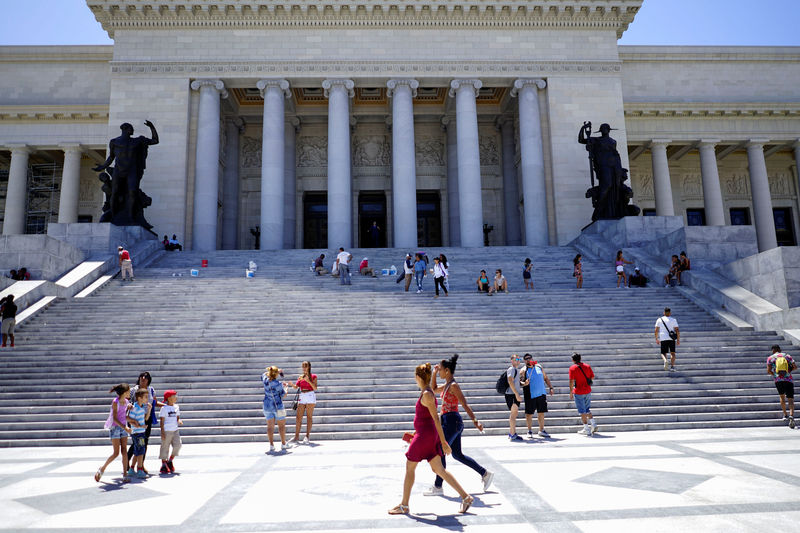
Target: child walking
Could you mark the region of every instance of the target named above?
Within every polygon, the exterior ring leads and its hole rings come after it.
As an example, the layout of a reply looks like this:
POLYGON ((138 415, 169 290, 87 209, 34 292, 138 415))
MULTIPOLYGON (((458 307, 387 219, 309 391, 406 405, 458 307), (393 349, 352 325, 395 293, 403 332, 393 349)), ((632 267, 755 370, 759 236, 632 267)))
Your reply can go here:
POLYGON ((147 477, 147 473, 143 469, 144 456, 146 452, 147 442, 145 438, 146 424, 146 420, 150 415, 149 393, 147 389, 140 389, 136 391, 135 401, 128 413, 128 421, 132 427, 131 433, 133 452, 133 461, 130 466, 128 472, 129 477, 135 476, 138 478, 143 479, 147 477), (134 464, 138 470, 134 471, 134 464))
POLYGON ((159 456, 162 462, 160 474, 176 473, 173 462, 174 457, 178 455, 182 445, 179 430, 179 426, 184 424, 180 418, 180 409, 177 403, 177 392, 174 390, 167 390, 164 394, 164 399, 165 405, 160 409, 159 414, 161 433, 161 444, 159 456), (170 444, 172 447, 172 454, 169 453, 170 444))
POLYGON ((127 437, 131 430, 127 426, 127 414, 130 404, 128 400, 130 396, 130 386, 126 383, 121 383, 110 389, 109 393, 113 392, 118 395, 112 402, 109 414, 104 427, 109 430, 110 439, 113 447, 113 452, 107 459, 102 467, 97 470, 94 477, 95 481, 99 482, 105 470, 122 451, 123 477, 123 483, 129 482, 128 471, 129 466, 127 454, 125 452, 127 445, 127 437))

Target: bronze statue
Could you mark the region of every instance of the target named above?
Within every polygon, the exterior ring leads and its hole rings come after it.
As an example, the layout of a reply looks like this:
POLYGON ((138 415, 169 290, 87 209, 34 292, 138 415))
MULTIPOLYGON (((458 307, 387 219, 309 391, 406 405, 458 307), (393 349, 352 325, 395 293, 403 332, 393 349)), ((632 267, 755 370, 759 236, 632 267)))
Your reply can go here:
POLYGON ((579 131, 578 142, 586 145, 586 149, 589 154, 591 182, 592 186, 586 193, 586 198, 591 198, 594 209, 592 220, 617 219, 627 216, 636 216, 640 211, 638 207, 628 203, 633 197, 633 190, 624 183, 628 178, 628 169, 622 168, 616 142, 609 134, 611 130, 610 125, 604 123, 600 127, 600 137, 592 137, 592 127, 591 122, 585 122, 579 131), (598 179, 595 186, 595 175, 598 179))
POLYGON ((150 230, 153 226, 144 219, 144 209, 152 204, 152 199, 140 190, 140 184, 146 165, 148 147, 159 143, 158 135, 154 125, 148 120, 143 123, 151 129, 152 139, 144 136, 133 137, 134 130, 132 124, 124 123, 120 127, 122 134, 109 142, 108 160, 92 169, 100 173, 99 179, 104 183, 103 190, 106 194, 106 201, 100 221, 122 226, 138 225, 150 230), (105 170, 109 168, 113 161, 116 165, 111 169, 109 185, 109 175, 105 170))

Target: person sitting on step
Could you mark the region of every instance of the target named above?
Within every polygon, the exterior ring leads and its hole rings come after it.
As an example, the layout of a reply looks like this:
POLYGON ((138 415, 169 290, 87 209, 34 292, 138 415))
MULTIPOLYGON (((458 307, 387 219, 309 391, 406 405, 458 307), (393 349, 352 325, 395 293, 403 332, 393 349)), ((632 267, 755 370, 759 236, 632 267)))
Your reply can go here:
POLYGON ((511 291, 509 291, 507 281, 503 275, 501 269, 497 269, 496 272, 492 287, 490 288, 489 295, 502 291, 507 293, 511 291))
POLYGON ((476 282, 478 288, 478 292, 484 292, 488 294, 490 291, 489 281, 488 276, 485 270, 481 270, 478 278, 476 282))
POLYGON ((369 267, 368 258, 364 257, 359 266, 359 270, 360 274, 366 276, 370 276, 374 278, 377 277, 375 273, 373 268, 369 267))

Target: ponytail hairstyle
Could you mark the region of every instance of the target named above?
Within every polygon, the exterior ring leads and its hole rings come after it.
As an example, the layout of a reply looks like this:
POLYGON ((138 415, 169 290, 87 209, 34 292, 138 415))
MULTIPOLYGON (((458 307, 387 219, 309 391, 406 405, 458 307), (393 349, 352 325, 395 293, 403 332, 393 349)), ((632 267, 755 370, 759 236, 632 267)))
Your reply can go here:
POLYGON ((126 383, 121 383, 111 388, 108 392, 110 393, 114 392, 115 393, 120 397, 126 392, 130 390, 130 386, 126 383))
POLYGON ((429 383, 431 379, 432 372, 432 368, 430 362, 418 365, 415 370, 415 376, 421 378, 425 383, 429 383))
POLYGON ((269 380, 273 380, 276 379, 279 373, 279 368, 276 366, 271 366, 267 368, 267 376, 269 380))
POLYGON ((577 254, 573 260, 574 265, 577 265, 580 261, 582 257, 582 255, 581 254, 577 254))
POLYGON ((459 356, 458 354, 454 354, 451 358, 447 360, 441 360, 440 365, 443 369, 444 368, 448 370, 452 373, 450 374, 455 374, 456 367, 459 356))

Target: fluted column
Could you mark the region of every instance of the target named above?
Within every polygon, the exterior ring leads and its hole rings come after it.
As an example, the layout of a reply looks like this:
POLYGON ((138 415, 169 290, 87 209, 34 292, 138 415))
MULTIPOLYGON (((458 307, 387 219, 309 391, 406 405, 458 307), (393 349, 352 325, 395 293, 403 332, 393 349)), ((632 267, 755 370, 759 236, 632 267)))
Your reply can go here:
POLYGON ((244 121, 239 117, 226 120, 226 148, 225 167, 223 178, 222 250, 238 249, 239 189, 239 137, 244 131, 244 121))
POLYGON ((5 205, 3 231, 3 235, 25 234, 27 207, 27 183, 30 148, 26 146, 11 147, 11 158, 5 205))
POLYGON ((260 246, 262 250, 282 249, 284 240, 284 195, 285 185, 284 165, 285 133, 284 100, 290 97, 289 84, 285 79, 263 79, 257 82, 257 86, 264 100, 262 141, 261 182, 260 246))
POLYGON ((284 202, 285 206, 284 213, 284 249, 294 249, 296 245, 296 191, 297 187, 296 180, 296 135, 300 127, 300 120, 296 117, 291 117, 285 122, 284 165, 284 202))
POLYGON ((456 79, 451 82, 450 96, 456 98, 456 115, 459 193, 459 210, 461 247, 483 247, 483 232, 481 174, 476 99, 479 90, 482 86, 482 81, 475 79, 456 79))
POLYGON ((352 244, 352 201, 349 99, 354 96, 354 81, 347 79, 325 79, 322 84, 325 96, 328 100, 328 243, 328 247, 335 250, 340 247, 349 248, 352 244))
POLYGON ((725 226, 724 206, 717 163, 715 147, 719 140, 701 140, 699 145, 701 169, 706 224, 710 226, 725 226))
POLYGON ((455 120, 450 117, 443 117, 441 120, 442 126, 446 132, 447 160, 447 188, 448 208, 449 246, 461 246, 460 233, 459 199, 458 178, 457 135, 457 131, 455 120))
POLYGON ((777 247, 777 241, 771 197, 763 147, 768 140, 754 139, 747 142, 747 151, 754 219, 759 252, 766 251, 777 247))
POLYGON ((522 242, 521 238, 519 214, 519 194, 515 161, 516 157, 516 152, 514 134, 514 121, 512 117, 502 116, 497 119, 497 126, 501 134, 503 181, 503 210, 505 214, 506 245, 513 246, 519 246, 522 242))
POLYGON ((544 79, 519 79, 514 82, 511 96, 519 96, 519 123, 525 230, 526 246, 546 246, 549 242, 546 187, 540 113, 539 108, 538 91, 547 87, 544 79))
POLYGON ((80 163, 83 150, 80 145, 65 145, 60 147, 64 152, 64 160, 60 192, 58 223, 78 223, 78 210, 80 187, 80 163))
POLYGON ((667 153, 667 146, 673 141, 669 140, 653 140, 651 143, 653 178, 656 213, 657 216, 675 216, 670 174, 667 153))
POLYGON ((200 92, 200 98, 198 111, 196 153, 192 242, 194 250, 201 251, 216 250, 219 178, 220 124, 220 98, 227 98, 227 92, 222 81, 217 79, 202 79, 191 82, 191 88, 200 92))
POLYGON ((392 100, 392 174, 394 247, 403 248, 416 248, 417 242, 416 171, 413 102, 419 83, 414 79, 392 79, 387 82, 388 95, 392 100))

